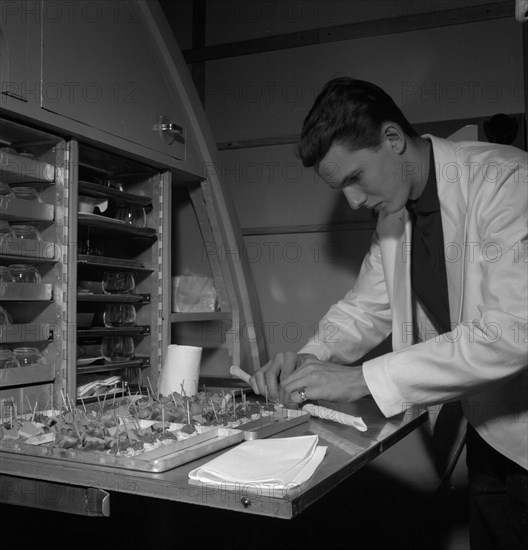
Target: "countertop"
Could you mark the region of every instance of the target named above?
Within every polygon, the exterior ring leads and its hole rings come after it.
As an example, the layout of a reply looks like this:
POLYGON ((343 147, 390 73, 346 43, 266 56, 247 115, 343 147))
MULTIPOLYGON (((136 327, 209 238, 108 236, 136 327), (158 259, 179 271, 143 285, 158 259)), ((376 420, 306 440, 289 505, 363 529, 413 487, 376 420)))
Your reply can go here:
POLYGON ((420 410, 409 410, 389 419, 385 418, 371 398, 365 398, 353 403, 341 404, 318 403, 355 416, 361 416, 368 427, 367 432, 361 432, 353 427, 315 418, 280 433, 273 437, 293 437, 305 434, 317 434, 321 445, 328 446, 325 458, 313 476, 299 487, 270 494, 244 488, 228 491, 219 486, 194 486, 188 483, 188 472, 225 451, 220 451, 162 473, 148 473, 96 465, 80 464, 64 460, 44 457, 34 457, 2 451, 0 455, 0 503, 12 504, 92 515, 108 515, 111 492, 129 493, 148 497, 286 519, 295 517, 342 481, 389 448, 427 420, 427 413, 420 410))

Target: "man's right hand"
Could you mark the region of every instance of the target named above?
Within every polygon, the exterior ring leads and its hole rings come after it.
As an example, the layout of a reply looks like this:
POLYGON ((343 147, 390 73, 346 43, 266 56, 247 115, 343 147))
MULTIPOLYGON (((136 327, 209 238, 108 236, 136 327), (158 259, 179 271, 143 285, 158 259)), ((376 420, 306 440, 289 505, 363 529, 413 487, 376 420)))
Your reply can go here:
POLYGON ((269 361, 264 365, 251 377, 250 382, 254 392, 260 395, 266 395, 272 401, 279 401, 280 389, 280 381, 285 379, 303 363, 308 358, 315 358, 315 356, 310 354, 298 354, 289 351, 277 353, 273 359, 269 361))

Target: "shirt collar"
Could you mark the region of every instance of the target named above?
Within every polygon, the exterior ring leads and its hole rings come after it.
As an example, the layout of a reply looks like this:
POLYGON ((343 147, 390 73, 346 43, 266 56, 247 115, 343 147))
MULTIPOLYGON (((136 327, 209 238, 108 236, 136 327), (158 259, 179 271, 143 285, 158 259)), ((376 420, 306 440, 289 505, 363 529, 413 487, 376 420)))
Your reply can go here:
POLYGON ((409 199, 406 204, 406 209, 410 212, 416 214, 425 214, 440 211, 440 206, 437 189, 437 183, 435 169, 433 149, 432 143, 430 147, 429 166, 429 171, 427 181, 422 194, 418 198, 413 200, 409 199))

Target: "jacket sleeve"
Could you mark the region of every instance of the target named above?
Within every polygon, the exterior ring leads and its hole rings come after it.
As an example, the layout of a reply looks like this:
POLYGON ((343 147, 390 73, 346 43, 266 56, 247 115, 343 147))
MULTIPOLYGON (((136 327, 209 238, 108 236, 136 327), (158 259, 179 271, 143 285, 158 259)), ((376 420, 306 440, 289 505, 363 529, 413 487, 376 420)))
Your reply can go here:
POLYGON ((372 240, 370 249, 363 261, 358 278, 353 287, 341 300, 332 306, 326 314, 319 322, 318 330, 303 348, 298 352, 313 354, 323 361, 330 361, 341 364, 348 364, 354 362, 384 340, 391 333, 391 313, 384 276, 377 233, 375 233, 372 240))
POLYGON ((433 405, 488 391, 501 384, 512 380, 528 370, 528 294, 528 239, 527 234, 528 174, 526 162, 502 164, 500 181, 484 181, 477 192, 477 182, 470 190, 467 224, 473 228, 471 235, 478 239, 472 255, 465 257, 465 296, 473 296, 474 310, 463 312, 462 321, 451 331, 405 349, 392 352, 364 363, 363 372, 368 386, 378 405, 386 416, 394 416, 412 404, 433 405))

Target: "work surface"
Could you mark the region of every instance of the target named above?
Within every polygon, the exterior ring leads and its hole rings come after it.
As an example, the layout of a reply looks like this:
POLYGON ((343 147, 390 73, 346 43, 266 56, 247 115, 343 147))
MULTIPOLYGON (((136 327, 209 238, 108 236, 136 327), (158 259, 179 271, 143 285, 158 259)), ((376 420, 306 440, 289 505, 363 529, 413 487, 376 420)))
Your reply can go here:
POLYGON ((366 398, 350 404, 337 404, 319 403, 356 416, 361 416, 368 427, 366 433, 328 420, 315 419, 280 433, 275 437, 292 437, 310 433, 319 435, 319 444, 327 447, 326 456, 312 478, 298 487, 266 494, 243 486, 236 490, 226 491, 221 485, 193 486, 188 483, 188 472, 217 456, 221 451, 163 473, 147 473, 94 465, 84 465, 57 459, 25 456, 7 452, 0 452, 0 503, 14 504, 94 515, 107 515, 109 508, 109 500, 112 492, 128 493, 147 497, 282 518, 293 518, 353 473, 379 455, 427 420, 427 412, 408 411, 390 419, 384 418, 373 400, 366 398))

